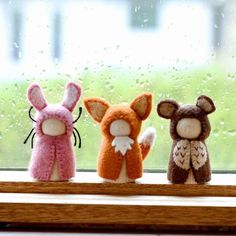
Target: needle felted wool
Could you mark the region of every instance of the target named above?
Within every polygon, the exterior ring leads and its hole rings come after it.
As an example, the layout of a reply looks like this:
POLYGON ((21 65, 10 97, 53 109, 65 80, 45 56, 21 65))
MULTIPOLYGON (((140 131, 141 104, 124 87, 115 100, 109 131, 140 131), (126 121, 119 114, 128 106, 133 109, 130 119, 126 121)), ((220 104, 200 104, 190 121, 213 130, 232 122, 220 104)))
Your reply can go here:
POLYGON ((36 110, 36 114, 34 118, 34 129, 36 134, 36 138, 29 168, 30 174, 32 178, 42 181, 65 181, 75 176, 75 162, 73 150, 71 142, 71 136, 73 132, 73 120, 72 113, 81 95, 81 89, 76 83, 68 83, 62 103, 57 105, 48 104, 40 87, 38 84, 33 84, 29 86, 28 93, 28 97, 29 101, 36 110))
POLYGON ((168 171, 168 179, 173 183, 186 183, 190 184, 199 183, 204 183, 210 181, 211 177, 211 172, 209 155, 205 141, 210 134, 211 128, 207 115, 215 111, 215 106, 212 100, 206 96, 199 96, 195 105, 179 105, 175 100, 162 100, 157 106, 157 111, 160 116, 167 119, 170 119, 170 134, 173 140, 172 148, 170 155, 168 171))
POLYGON ((98 161, 98 174, 106 181, 119 183, 132 182, 136 179, 142 177, 143 161, 146 157, 154 140, 155 130, 151 128, 147 130, 138 142, 138 137, 140 132, 142 121, 148 117, 151 111, 152 105, 152 95, 148 93, 144 93, 132 101, 130 105, 111 105, 102 99, 96 98, 89 98, 84 100, 84 104, 88 112, 96 122, 100 123, 102 136, 102 141, 98 161))

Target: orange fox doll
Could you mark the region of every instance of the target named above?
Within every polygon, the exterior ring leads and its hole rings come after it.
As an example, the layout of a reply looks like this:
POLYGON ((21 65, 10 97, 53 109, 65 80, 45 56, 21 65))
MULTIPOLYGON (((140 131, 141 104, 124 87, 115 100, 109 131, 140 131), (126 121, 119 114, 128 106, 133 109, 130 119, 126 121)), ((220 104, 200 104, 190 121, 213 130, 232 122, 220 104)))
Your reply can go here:
POLYGON ((84 102, 86 109, 95 121, 101 124, 102 142, 98 160, 98 175, 106 181, 119 183, 132 182, 141 177, 143 168, 142 162, 146 157, 153 143, 155 135, 155 130, 152 128, 148 128, 140 138, 138 142, 138 136, 140 132, 142 121, 148 117, 151 111, 152 105, 152 95, 148 93, 144 93, 132 101, 130 105, 111 105, 99 98, 93 98, 85 99, 84 102))

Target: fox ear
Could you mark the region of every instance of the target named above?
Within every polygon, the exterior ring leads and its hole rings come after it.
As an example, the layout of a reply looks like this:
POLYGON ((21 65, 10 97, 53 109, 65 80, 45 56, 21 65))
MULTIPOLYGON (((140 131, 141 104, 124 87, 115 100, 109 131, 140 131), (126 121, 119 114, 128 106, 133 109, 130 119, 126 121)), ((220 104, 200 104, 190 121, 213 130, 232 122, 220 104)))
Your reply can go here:
POLYGON ((74 109, 79 99, 81 94, 81 90, 80 86, 74 83, 70 82, 71 83, 68 83, 66 88, 65 91, 64 97, 62 103, 62 105, 68 109, 68 110, 72 112, 74 109))
POLYGON ((171 119, 174 114, 179 107, 178 103, 176 101, 169 99, 165 100, 164 100, 158 103, 157 108, 157 112, 159 116, 167 119, 171 119))
POLYGON ((47 103, 43 93, 40 86, 37 84, 31 84, 28 89, 27 94, 29 102, 30 102, 35 109, 39 111, 46 107, 47 105, 47 103))
POLYGON ((102 120, 106 112, 110 105, 108 103, 101 99, 97 98, 87 98, 89 99, 84 99, 84 104, 89 114, 91 115, 94 120, 100 123, 102 120))
POLYGON ((210 100, 212 99, 204 95, 203 95, 199 97, 198 96, 197 103, 196 105, 202 109, 206 114, 209 114, 215 111, 215 109, 216 109, 214 104, 212 100, 210 100))
POLYGON ((152 94, 148 93, 145 93, 140 95, 131 102, 130 106, 137 114, 141 120, 145 120, 149 115, 151 111, 152 105, 152 94))

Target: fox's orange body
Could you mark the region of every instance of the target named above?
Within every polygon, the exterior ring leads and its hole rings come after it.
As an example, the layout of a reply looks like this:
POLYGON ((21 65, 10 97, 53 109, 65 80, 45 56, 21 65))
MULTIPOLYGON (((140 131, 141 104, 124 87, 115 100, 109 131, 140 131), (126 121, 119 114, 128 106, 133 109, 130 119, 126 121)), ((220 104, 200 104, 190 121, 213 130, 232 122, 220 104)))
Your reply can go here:
MULTIPOLYGON (((106 102, 97 98, 85 99, 84 102, 87 110, 94 119, 101 124, 102 142, 98 160, 98 173, 101 178, 112 180, 116 180, 120 174, 123 162, 125 160, 127 177, 134 180, 142 176, 143 167, 142 163, 150 149, 150 145, 146 145, 143 143, 138 143, 138 138, 141 128, 142 120, 146 119, 150 113, 152 105, 152 95, 147 93, 139 96, 129 105, 110 105, 106 102), (115 135, 111 130, 111 126, 114 121, 119 121, 121 120, 127 122, 130 132, 127 131, 127 135, 123 135, 132 141, 131 148, 126 150, 124 155, 120 151, 116 151, 113 145, 113 140, 118 137, 122 137, 122 135, 115 135)), ((122 126, 117 126, 120 130, 115 132, 120 132, 121 134, 125 134, 125 127, 122 131, 122 126)))
POLYGON ((98 173, 102 178, 116 180, 119 176, 122 165, 123 158, 125 158, 126 164, 127 176, 131 179, 136 179, 141 177, 142 175, 142 158, 141 151, 139 145, 136 140, 136 142, 132 145, 132 150, 128 150, 124 157, 123 155, 122 157, 121 153, 115 153, 114 149, 111 145, 111 140, 109 140, 105 138, 102 143, 101 150, 99 155, 98 168, 98 173))

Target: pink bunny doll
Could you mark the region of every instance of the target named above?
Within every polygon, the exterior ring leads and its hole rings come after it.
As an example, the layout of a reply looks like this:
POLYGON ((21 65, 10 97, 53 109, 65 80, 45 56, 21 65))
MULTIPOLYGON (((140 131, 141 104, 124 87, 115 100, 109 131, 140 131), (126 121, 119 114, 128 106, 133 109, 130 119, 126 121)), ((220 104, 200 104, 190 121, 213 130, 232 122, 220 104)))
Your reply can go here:
MULTIPOLYGON (((38 84, 33 84, 28 87, 28 97, 29 101, 36 110, 36 114, 34 120, 30 114, 32 107, 29 112, 30 117, 35 123, 33 128, 24 143, 26 143, 34 129, 35 133, 32 137, 32 141, 31 145, 33 146, 33 138, 36 133, 36 139, 32 154, 29 170, 32 178, 42 181, 65 181, 75 176, 75 160, 71 140, 72 132, 75 138, 75 144, 76 142, 76 137, 73 131, 75 130, 80 139, 77 129, 72 126, 80 117, 73 121, 72 113, 81 95, 81 88, 72 82, 67 85, 62 103, 57 105, 48 104, 40 87, 38 84)), ((80 109, 80 116, 82 110, 80 109)))

